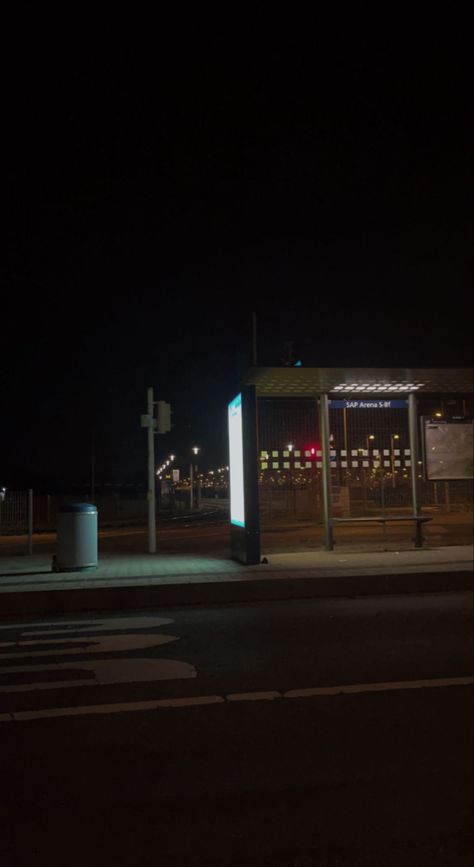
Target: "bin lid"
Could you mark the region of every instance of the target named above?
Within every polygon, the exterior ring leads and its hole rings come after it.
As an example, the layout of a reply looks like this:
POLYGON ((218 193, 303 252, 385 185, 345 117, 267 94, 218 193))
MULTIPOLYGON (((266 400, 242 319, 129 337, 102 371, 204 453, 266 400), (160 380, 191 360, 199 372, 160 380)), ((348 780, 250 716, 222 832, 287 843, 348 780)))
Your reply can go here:
POLYGON ((76 503, 67 503, 62 506, 60 510, 61 513, 97 513, 97 507, 92 504, 81 502, 76 503))

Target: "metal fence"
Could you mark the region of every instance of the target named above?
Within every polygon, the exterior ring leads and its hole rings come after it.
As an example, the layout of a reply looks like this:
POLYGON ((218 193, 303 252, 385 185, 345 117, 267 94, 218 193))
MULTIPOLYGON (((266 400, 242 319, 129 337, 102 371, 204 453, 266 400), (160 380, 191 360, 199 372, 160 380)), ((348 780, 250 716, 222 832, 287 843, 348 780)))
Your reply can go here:
MULTIPOLYGON (((97 496, 93 499, 98 511, 99 526, 118 524, 147 524, 148 504, 145 496, 139 497, 132 497, 112 493, 97 496)), ((89 501, 88 495, 80 496, 76 495, 35 494, 32 498, 32 524, 35 532, 56 531, 59 511, 67 502, 89 501)), ((0 534, 27 533, 29 528, 28 513, 28 492, 18 492, 8 491, 0 499, 0 534)), ((157 499, 157 514, 183 514, 189 510, 189 491, 177 491, 157 499)))
POLYGON ((18 491, 2 490, 0 493, 0 534, 19 532, 24 532, 28 530, 28 491, 18 491))
MULTIPOLYGON (((332 401, 329 410, 330 434, 330 450, 333 517, 369 517, 410 514, 412 510, 411 461, 407 407, 403 401, 377 400, 371 408, 361 407, 356 400, 350 408, 345 401, 332 401)), ((305 522, 317 527, 322 525, 322 454, 317 401, 309 399, 274 399, 260 398, 258 402, 258 439, 260 519, 263 534, 282 528, 292 529, 305 522)), ((418 502, 433 516, 433 527, 438 527, 437 539, 448 544, 472 539, 473 480, 429 481, 425 480, 423 463, 419 459, 417 468, 418 502)), ((418 407, 420 425, 423 416, 463 413, 472 416, 472 405, 465 402, 420 400, 418 407)), ((348 541, 360 539, 361 529, 348 524, 344 529, 344 536, 348 541)))
MULTIPOLYGON (((145 499, 124 497, 117 494, 109 494, 101 496, 94 497, 94 503, 97 507, 99 519, 99 523, 146 522, 147 510, 147 503, 145 499)), ((42 494, 34 496, 34 522, 35 530, 55 530, 57 526, 58 514, 65 503, 73 501, 91 501, 87 496, 81 497, 76 495, 56 495, 42 494)))

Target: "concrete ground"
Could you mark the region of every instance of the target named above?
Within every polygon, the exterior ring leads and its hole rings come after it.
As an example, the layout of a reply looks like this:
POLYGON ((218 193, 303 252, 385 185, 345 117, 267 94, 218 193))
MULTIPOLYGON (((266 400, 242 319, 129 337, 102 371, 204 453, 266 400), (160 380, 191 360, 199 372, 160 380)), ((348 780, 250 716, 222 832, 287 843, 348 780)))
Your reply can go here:
POLYGON ((146 536, 143 529, 106 530, 100 535, 98 567, 91 572, 52 572, 52 554, 55 548, 55 536, 35 538, 34 555, 12 554, 19 540, 2 541, 0 548, 0 619, 15 616, 40 616, 76 611, 146 608, 150 606, 333 596, 350 596, 408 592, 437 592, 472 589, 473 549, 471 545, 415 548, 401 547, 397 550, 350 551, 338 547, 330 553, 321 549, 296 553, 269 553, 265 562, 254 566, 244 566, 230 559, 222 526, 210 525, 184 528, 164 533, 156 555, 139 553, 139 546, 145 547, 146 536))

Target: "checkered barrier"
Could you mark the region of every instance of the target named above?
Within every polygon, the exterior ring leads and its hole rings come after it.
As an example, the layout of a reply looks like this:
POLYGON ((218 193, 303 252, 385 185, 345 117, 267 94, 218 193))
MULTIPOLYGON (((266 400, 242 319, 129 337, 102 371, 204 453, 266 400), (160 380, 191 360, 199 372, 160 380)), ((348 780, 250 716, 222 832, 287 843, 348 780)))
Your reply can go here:
MULTIPOLYGON (((335 469, 339 468, 348 470, 363 468, 373 470, 386 470, 390 471, 411 468, 411 454, 410 449, 343 449, 337 450, 333 448, 330 452, 330 459, 331 467, 335 469)), ((290 470, 295 471, 311 471, 314 467, 321 470, 322 464, 322 454, 320 450, 304 449, 296 449, 292 451, 281 449, 260 450, 260 471, 265 472, 290 470)))

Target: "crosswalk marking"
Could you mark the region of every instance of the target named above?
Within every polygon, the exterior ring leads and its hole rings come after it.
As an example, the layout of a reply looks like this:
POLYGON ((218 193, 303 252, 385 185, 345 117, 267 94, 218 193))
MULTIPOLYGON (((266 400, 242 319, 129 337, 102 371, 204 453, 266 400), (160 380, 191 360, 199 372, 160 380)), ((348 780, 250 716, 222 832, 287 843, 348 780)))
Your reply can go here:
MULTIPOLYGON (((37 623, 42 629, 24 632, 25 636, 53 635, 60 634, 73 629, 75 633, 104 631, 113 632, 129 629, 148 629, 173 624, 173 619, 155 616, 137 616, 135 617, 114 617, 101 620, 52 621, 37 623), (57 628, 44 630, 45 626, 57 628)), ((9 625, 5 628, 24 628, 29 629, 36 624, 28 623, 9 625)))
MULTIPOLYGON (((8 646, 21 648, 28 647, 28 651, 23 652, 19 651, 8 653, 0 652, 0 661, 7 659, 11 660, 38 657, 66 655, 79 655, 148 649, 179 640, 178 636, 155 634, 133 634, 127 633, 123 635, 109 635, 85 637, 80 635, 56 639, 49 639, 12 642, 8 646), (62 645, 51 650, 43 649, 43 645, 62 645), (70 647, 71 644, 80 645, 79 647, 70 647)), ((0 667, 0 673, 5 670, 0 667)))
POLYGON ((126 652, 150 650, 180 640, 178 636, 149 631, 173 623, 174 619, 154 616, 135 616, 110 618, 95 620, 78 620, 29 623, 24 632, 20 623, 14 626, 20 630, 20 638, 0 643, 0 676, 9 678, 10 683, 0 683, 0 694, 23 693, 118 684, 128 684, 194 678, 198 675, 195 667, 189 663, 174 659, 148 658, 143 656, 129 658, 122 656, 126 652), (73 657, 70 661, 47 663, 46 657, 73 657), (11 675, 20 675, 20 682, 11 683, 11 675), (90 658, 100 654, 110 658, 90 658), (126 632, 130 628, 141 631, 126 632))
POLYGON ((94 686, 167 680, 195 678, 197 674, 196 668, 188 663, 170 659, 158 659, 134 658, 132 659, 121 659, 68 662, 50 665, 5 667, 1 669, 1 674, 27 673, 31 674, 53 672, 61 674, 65 672, 91 672, 90 679, 63 681, 55 681, 20 683, 0 686, 0 693, 21 692, 69 687, 74 688, 78 686, 94 686))

